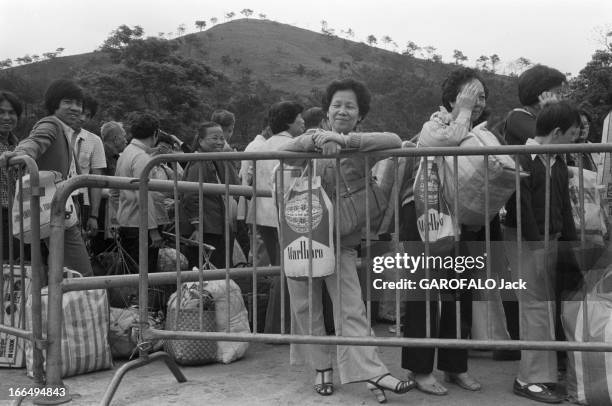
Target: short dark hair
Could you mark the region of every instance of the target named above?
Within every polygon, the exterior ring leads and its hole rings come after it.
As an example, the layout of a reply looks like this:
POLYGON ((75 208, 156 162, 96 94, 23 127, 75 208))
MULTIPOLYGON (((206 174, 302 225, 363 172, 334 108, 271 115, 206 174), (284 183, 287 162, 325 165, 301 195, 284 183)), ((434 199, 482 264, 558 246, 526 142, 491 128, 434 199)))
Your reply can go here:
POLYGON ((225 128, 235 124, 235 115, 229 111, 222 109, 218 109, 212 113, 210 121, 219 124, 223 128, 225 128))
POLYGON ((451 71, 442 84, 442 104, 448 111, 452 111, 451 103, 455 102, 460 90, 461 86, 475 79, 479 81, 483 85, 485 93, 485 98, 488 98, 488 89, 480 74, 474 69, 462 67, 451 71))
POLYGON ((7 101, 11 106, 15 112, 19 119, 20 118, 23 110, 23 106, 22 103, 17 96, 13 93, 9 91, 4 90, 0 90, 0 102, 7 101))
POLYGON ((52 82, 47 89, 44 98, 44 102, 47 113, 50 115, 54 114, 59 107, 61 100, 66 99, 71 99, 83 101, 84 97, 82 88, 77 85, 74 81, 66 79, 59 79, 52 82))
POLYGON ((543 92, 548 91, 563 84, 566 80, 565 75, 556 69, 543 65, 538 64, 528 69, 519 76, 518 83, 518 94, 521 104, 525 106, 531 106, 539 102, 539 97, 543 92))
POLYGON ((138 139, 145 139, 153 136, 159 129, 159 122, 158 118, 154 115, 150 113, 144 113, 136 112, 132 117, 130 129, 131 134, 133 138, 138 139))
POLYGON ((83 111, 84 113, 86 109, 90 111, 90 113, 89 117, 91 118, 95 116, 97 112, 98 108, 98 103, 91 95, 87 94, 85 94, 83 100, 83 111))
POLYGON ((559 101, 545 104, 537 116, 536 121, 536 134, 539 136, 546 136, 556 128, 560 128, 561 132, 565 132, 574 125, 580 126, 581 122, 580 115, 578 108, 568 101, 559 101))
POLYGON ((370 110, 371 95, 365 84, 352 78, 348 78, 346 79, 332 81, 328 86, 322 101, 322 107, 325 112, 327 112, 334 95, 337 91, 346 90, 351 90, 355 93, 360 114, 362 121, 370 110))
POLYGON ((318 107, 311 107, 305 111, 302 115, 305 123, 305 129, 307 130, 313 128, 319 128, 322 120, 325 118, 325 112, 322 108, 318 107))
POLYGON ((273 104, 270 108, 268 116, 269 120, 269 124, 273 134, 276 134, 289 129, 289 125, 294 122, 299 114, 303 111, 303 107, 299 103, 292 101, 283 101, 273 104))
POLYGON ((199 144, 201 139, 205 137, 206 137, 209 128, 219 127, 222 128, 222 127, 219 123, 212 121, 205 121, 199 125, 197 134, 194 138, 193 144, 192 146, 192 150, 195 151, 199 150, 200 146, 199 144))

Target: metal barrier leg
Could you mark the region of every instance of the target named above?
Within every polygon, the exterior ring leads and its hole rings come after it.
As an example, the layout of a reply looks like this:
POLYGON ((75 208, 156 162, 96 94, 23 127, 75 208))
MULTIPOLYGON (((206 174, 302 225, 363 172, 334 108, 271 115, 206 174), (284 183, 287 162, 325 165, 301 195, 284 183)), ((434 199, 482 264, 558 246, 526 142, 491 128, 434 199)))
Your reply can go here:
POLYGON ((139 368, 149 364, 150 363, 159 360, 163 360, 174 376, 179 383, 183 383, 187 381, 186 378, 172 358, 165 352, 157 352, 157 353, 131 361, 125 364, 117 370, 105 392, 104 396, 100 404, 104 406, 108 406, 109 405, 125 374, 131 370, 139 368))

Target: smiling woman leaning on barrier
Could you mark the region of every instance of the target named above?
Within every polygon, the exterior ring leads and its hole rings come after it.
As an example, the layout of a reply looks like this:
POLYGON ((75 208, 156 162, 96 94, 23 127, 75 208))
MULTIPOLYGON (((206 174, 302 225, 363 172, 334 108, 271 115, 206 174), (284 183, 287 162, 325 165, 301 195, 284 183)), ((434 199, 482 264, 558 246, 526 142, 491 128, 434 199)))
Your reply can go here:
MULTIPOLYGON (((354 132, 357 125, 366 115, 370 106, 370 93, 363 84, 351 79, 332 82, 327 88, 323 107, 327 112, 332 131, 317 130, 309 131, 286 144, 283 149, 289 151, 321 151, 325 154, 333 154, 345 149, 351 149, 363 152, 401 147, 401 140, 397 135, 390 133, 364 133, 354 132)), ((361 234, 359 230, 341 237, 340 258, 340 268, 328 277, 313 279, 312 335, 326 335, 323 319, 321 292, 322 283, 325 282, 333 303, 336 329, 346 336, 369 336, 371 330, 367 320, 356 267, 357 253, 354 247, 360 243, 361 234), (338 303, 338 279, 341 292, 341 303, 338 303)), ((391 375, 379 357, 376 346, 337 346, 337 355, 341 383, 364 382, 382 404, 386 400, 384 389, 397 393, 404 393, 414 387, 414 380, 401 381, 391 375)), ((333 394, 331 346, 306 344, 303 349, 309 365, 316 370, 314 390, 324 396, 333 394)), ((308 334, 309 324, 308 281, 288 279, 292 311, 296 326, 296 334, 308 334)), ((354 156, 340 159, 340 170, 344 183, 365 185, 365 162, 363 157, 354 156)), ((317 173, 322 174, 322 181, 328 195, 332 196, 335 184, 335 160, 317 160, 317 173)), ((339 202, 334 198, 334 204, 339 202)))

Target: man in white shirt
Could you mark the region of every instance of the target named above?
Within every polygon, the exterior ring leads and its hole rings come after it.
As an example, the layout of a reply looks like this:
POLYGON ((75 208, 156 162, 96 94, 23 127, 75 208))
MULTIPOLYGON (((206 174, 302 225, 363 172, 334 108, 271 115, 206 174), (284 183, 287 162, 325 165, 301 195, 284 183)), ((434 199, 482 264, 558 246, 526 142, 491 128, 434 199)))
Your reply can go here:
MULTIPOLYGON (((100 137, 83 128, 86 122, 96 115, 98 104, 91 96, 85 95, 83 103, 83 110, 77 123, 74 127, 76 140, 73 143, 73 150, 79 170, 79 174, 90 174, 103 175, 107 166, 103 143, 100 137)), ((95 188, 83 188, 78 191, 81 205, 81 224, 85 231, 91 236, 95 236, 99 229, 98 220, 101 197, 101 189, 95 188)))

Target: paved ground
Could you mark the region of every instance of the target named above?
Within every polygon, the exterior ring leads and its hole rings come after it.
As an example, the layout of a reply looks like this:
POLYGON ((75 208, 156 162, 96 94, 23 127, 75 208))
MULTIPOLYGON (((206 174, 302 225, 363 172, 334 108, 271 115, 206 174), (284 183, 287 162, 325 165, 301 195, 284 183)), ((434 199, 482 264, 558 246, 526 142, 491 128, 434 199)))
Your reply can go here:
MULTIPOLYGON (((156 363, 128 373, 115 396, 112 404, 117 406, 140 405, 221 405, 225 406, 250 405, 377 405, 375 397, 361 384, 337 386, 333 396, 322 397, 314 393, 311 386, 313 376, 305 367, 293 367, 289 365, 289 347, 284 345, 253 344, 244 359, 228 365, 216 364, 199 367, 186 367, 182 369, 189 382, 178 384, 163 363, 156 363)), ((403 395, 387 394, 389 404, 430 405, 472 405, 476 406, 543 405, 515 396, 512 392, 512 384, 518 362, 501 362, 491 360, 491 352, 472 352, 470 356, 470 372, 483 383, 483 390, 477 393, 467 392, 454 385, 449 386, 449 395, 442 397, 427 395, 415 390, 403 395)), ((71 405, 97 405, 113 375, 114 370, 109 370, 65 379, 70 392, 76 396, 71 405)), ((16 405, 17 401, 8 399, 8 387, 25 387, 32 381, 25 376, 25 370, 14 370, 0 369, 0 405, 16 405)), ((400 348, 381 348, 382 357, 394 374, 401 377, 404 373, 399 364, 400 348)), ((378 336, 387 335, 386 326, 378 326, 376 330, 378 336)), ((31 400, 25 399, 21 405, 32 405, 31 400)))

